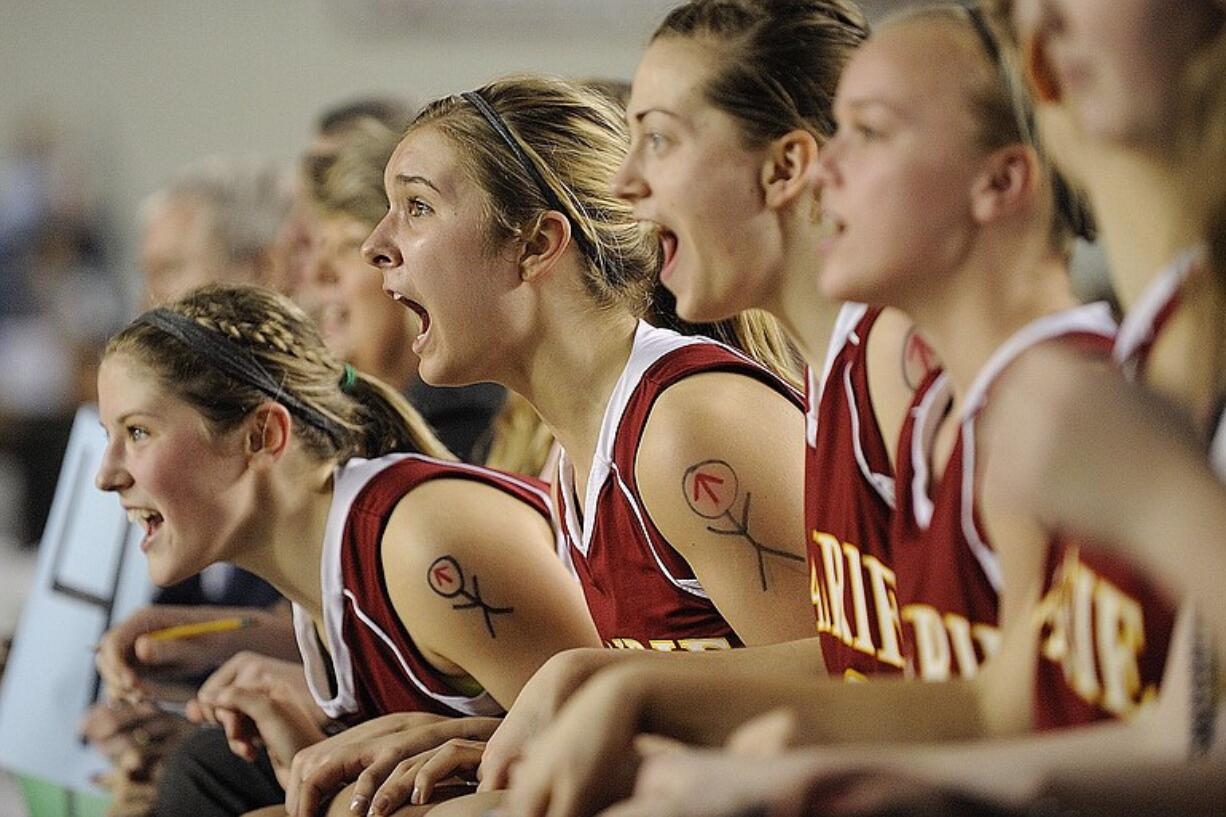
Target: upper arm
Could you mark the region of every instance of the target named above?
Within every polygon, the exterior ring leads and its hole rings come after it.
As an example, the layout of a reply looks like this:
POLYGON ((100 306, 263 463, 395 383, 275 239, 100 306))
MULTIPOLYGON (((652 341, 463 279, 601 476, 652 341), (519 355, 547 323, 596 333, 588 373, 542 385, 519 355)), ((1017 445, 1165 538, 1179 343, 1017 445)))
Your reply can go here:
POLYGON ((813 636, 814 622, 809 595, 804 535, 804 423, 802 411, 772 388, 748 376, 726 373, 707 373, 689 377, 669 387, 657 401, 644 429, 635 467, 640 493, 650 517, 668 542, 688 563, 716 607, 746 644, 770 643, 813 636))
POLYGON ((552 655, 564 649, 600 644, 579 587, 554 554, 552 528, 544 518, 527 504, 492 486, 469 480, 438 478, 416 488, 396 506, 384 535, 382 555, 389 596, 405 627, 428 660, 443 674, 472 677, 504 707, 509 707, 527 679, 552 655))

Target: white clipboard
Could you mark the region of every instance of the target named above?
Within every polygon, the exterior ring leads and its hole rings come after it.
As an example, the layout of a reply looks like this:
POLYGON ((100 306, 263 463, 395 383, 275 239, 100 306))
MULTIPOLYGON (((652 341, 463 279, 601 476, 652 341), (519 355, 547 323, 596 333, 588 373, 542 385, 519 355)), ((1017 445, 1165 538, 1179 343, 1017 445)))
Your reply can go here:
POLYGON ((0 767, 81 791, 98 791, 91 778, 110 768, 106 759, 82 741, 78 732, 85 713, 102 695, 92 648, 109 628, 151 600, 154 591, 140 547, 141 527, 130 524, 117 496, 99 491, 93 481, 107 444, 94 407, 83 406, 75 418, 48 520, 39 550, 33 589, 24 605, 0 691, 0 767))

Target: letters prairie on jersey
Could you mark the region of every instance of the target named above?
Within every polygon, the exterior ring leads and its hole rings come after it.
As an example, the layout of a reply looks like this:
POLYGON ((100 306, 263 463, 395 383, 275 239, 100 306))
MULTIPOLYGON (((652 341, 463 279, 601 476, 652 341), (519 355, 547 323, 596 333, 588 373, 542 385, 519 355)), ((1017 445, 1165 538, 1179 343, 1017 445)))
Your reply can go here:
POLYGON ((78 790, 95 790, 90 778, 109 767, 104 758, 82 743, 78 735, 82 716, 102 693, 91 648, 111 625, 151 598, 153 591, 139 547, 140 528, 130 525, 117 497, 100 492, 92 484, 106 444, 95 410, 83 406, 75 420, 40 550, 34 586, 24 607, 0 694, 0 766, 78 790))

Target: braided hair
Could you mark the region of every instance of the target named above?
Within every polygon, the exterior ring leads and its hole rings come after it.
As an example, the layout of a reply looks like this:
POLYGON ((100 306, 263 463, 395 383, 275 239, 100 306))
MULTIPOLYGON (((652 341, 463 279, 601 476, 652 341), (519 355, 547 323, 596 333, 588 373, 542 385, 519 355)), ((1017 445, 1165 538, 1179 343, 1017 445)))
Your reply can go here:
POLYGON ((206 285, 171 304, 141 316, 109 340, 104 355, 125 354, 151 369, 168 391, 200 411, 214 433, 223 434, 235 428, 260 405, 271 400, 285 406, 293 417, 295 432, 309 451, 323 461, 343 462, 354 456, 373 457, 396 451, 414 451, 447 459, 453 458, 415 409, 391 387, 367 375, 347 376, 346 365, 328 350, 314 325, 298 307, 279 293, 253 286, 206 285))

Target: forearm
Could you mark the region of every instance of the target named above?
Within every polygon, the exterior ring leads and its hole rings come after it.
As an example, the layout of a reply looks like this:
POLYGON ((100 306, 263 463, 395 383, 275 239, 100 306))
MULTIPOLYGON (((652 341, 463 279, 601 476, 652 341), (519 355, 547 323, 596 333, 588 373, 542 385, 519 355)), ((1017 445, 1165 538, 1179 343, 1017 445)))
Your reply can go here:
POLYGON ((638 731, 659 734, 699 745, 720 745, 747 720, 775 709, 785 709, 795 717, 794 742, 800 745, 876 741, 914 742, 965 739, 984 736, 986 730, 976 686, 968 682, 927 683, 890 679, 855 685, 821 678, 771 677, 743 670, 710 672, 710 667, 657 665, 651 667, 618 669, 611 682, 621 687, 621 698, 637 720, 638 731))

